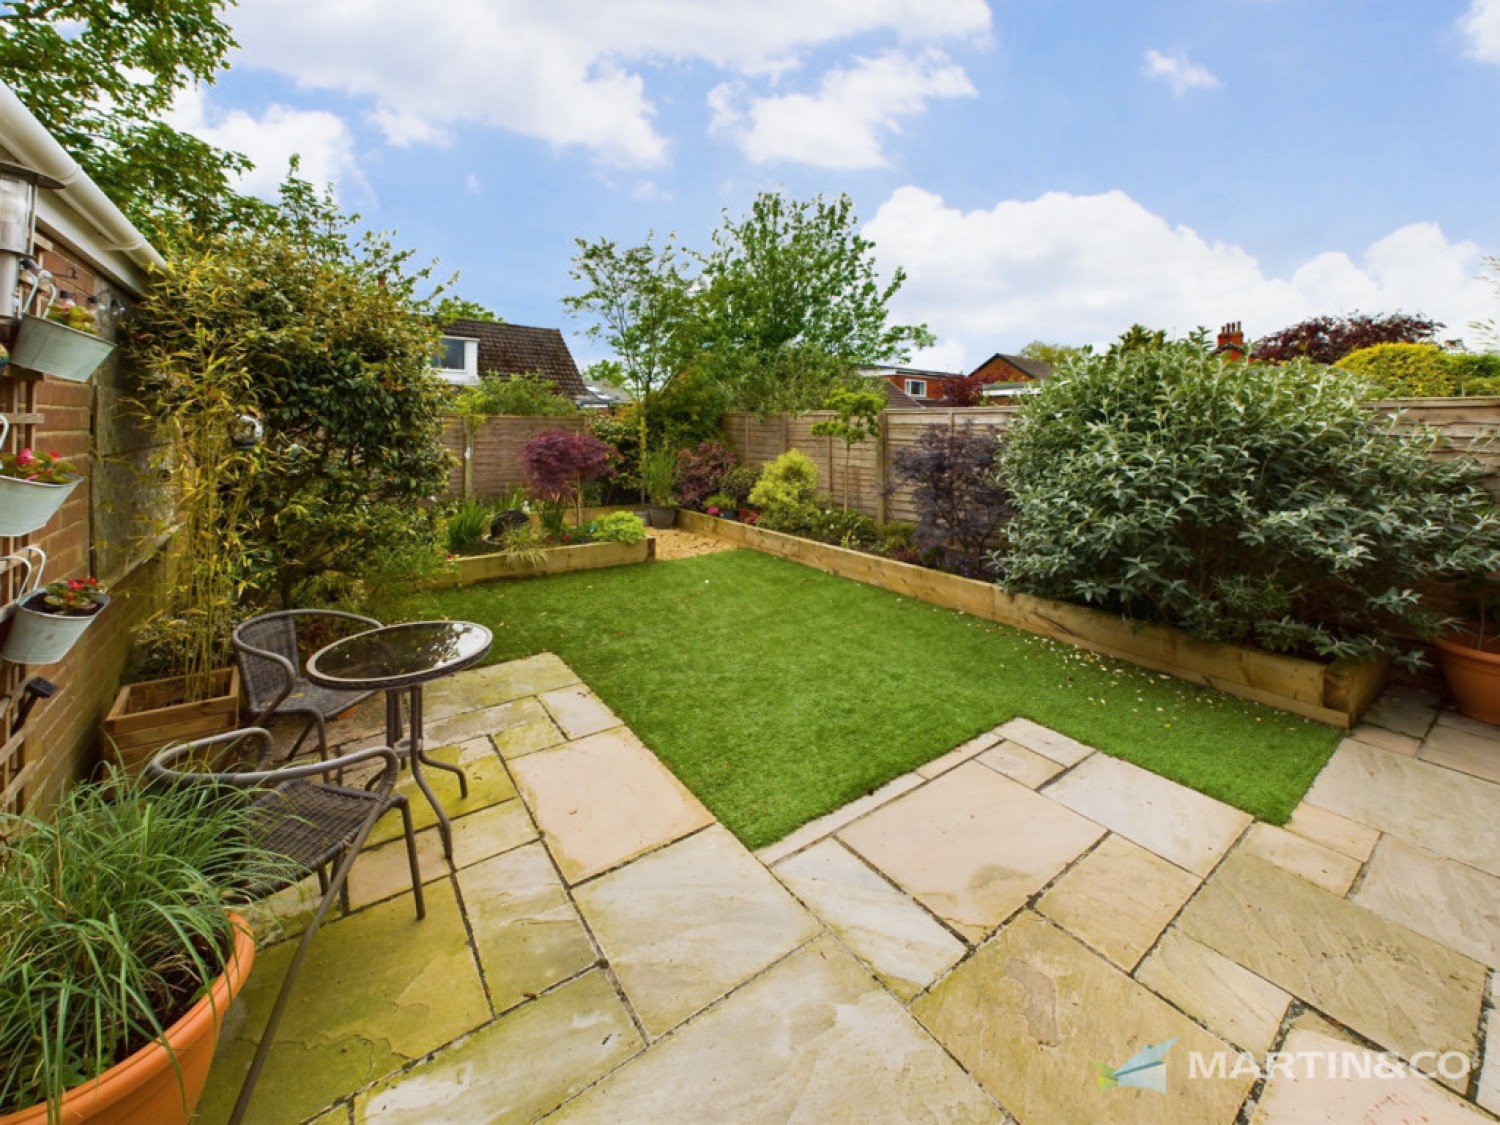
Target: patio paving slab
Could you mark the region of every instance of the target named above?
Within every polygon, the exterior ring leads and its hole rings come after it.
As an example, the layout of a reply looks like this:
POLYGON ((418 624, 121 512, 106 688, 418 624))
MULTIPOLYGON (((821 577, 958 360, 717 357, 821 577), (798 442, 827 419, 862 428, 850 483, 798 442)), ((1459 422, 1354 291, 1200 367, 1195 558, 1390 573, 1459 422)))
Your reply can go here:
POLYGON ((1422 1051, 1473 1053, 1485 981, 1484 967, 1467 957, 1254 857, 1238 853, 1229 857, 1184 910, 1177 923, 1181 931, 1277 985, 1377 1044, 1409 1058, 1422 1051))
POLYGON ((1186 1079, 1190 1052, 1210 1054, 1231 1049, 1141 985, 1034 912, 1026 910, 911 1008, 914 1015, 1006 1108, 1027 1125, 1230 1125, 1253 1082, 1249 1076, 1186 1079), (1097 1064, 1115 1068, 1149 1045, 1177 1040, 1166 1056, 1167 1093, 1130 1088, 1103 1089, 1096 1083, 1097 1064))
MULTIPOLYGON (((427 919, 418 922, 408 895, 326 923, 314 938, 252 1100, 246 1122, 292 1125, 489 1020, 491 1015, 451 884, 440 881, 427 888, 427 919)), ((262 951, 239 999, 231 1009, 198 1114, 204 1122, 226 1121, 296 945, 290 940, 262 951)))
MULTIPOLYGON (((516 790, 500 759, 487 737, 472 737, 458 744, 431 743, 427 756, 463 767, 467 776, 469 795, 462 798, 458 777, 446 770, 424 766, 423 775, 452 822, 466 815, 515 797, 516 790)), ((397 790, 406 796, 417 831, 436 825, 437 819, 432 805, 416 784, 408 768, 403 767, 397 790)), ((399 815, 385 814, 371 833, 370 840, 376 843, 402 837, 402 823, 399 815)))
POLYGON ((1388 835, 1378 845, 1359 890, 1351 897, 1354 902, 1491 967, 1500 969, 1500 879, 1459 863, 1438 857, 1388 835))
MULTIPOLYGON (((362 850, 351 869, 348 879, 348 886, 351 909, 357 910, 365 906, 411 890, 411 877, 405 841, 399 837, 384 844, 362 850)), ((449 869, 443 855, 441 839, 435 827, 416 834, 418 865, 424 886, 436 879, 448 877, 449 869)))
POLYGON ((835 840, 826 840, 776 866, 773 870, 779 879, 841 938, 842 942, 903 1000, 909 1000, 965 955, 968 948, 919 906, 835 840))
POLYGON ((1064 766, 1013 741, 1005 740, 977 756, 980 762, 1029 788, 1036 789, 1060 773, 1064 766))
POLYGON ((501 1012, 592 966, 600 959, 547 853, 540 844, 530 844, 511 852, 495 857, 459 872, 458 881, 494 1010, 501 1012))
POLYGON ((462 710, 439 720, 424 718, 424 742, 430 747, 482 738, 513 726, 546 718, 548 713, 536 698, 526 698, 476 710, 462 710))
POLYGON ((1001 741, 1000 736, 994 731, 988 731, 969 740, 943 755, 921 766, 915 771, 921 778, 929 780, 986 751, 1001 741))
POLYGON ((574 889, 577 904, 648 1035, 656 1039, 817 934, 821 926, 725 828, 715 826, 574 889))
POLYGON ((973 944, 979 942, 1104 834, 1104 829, 977 762, 967 762, 843 829, 838 837, 973 944))
POLYGON ((1346 894, 1361 869, 1361 864, 1352 858, 1281 828, 1265 823, 1255 823, 1240 846, 1242 851, 1286 870, 1338 895, 1346 894))
POLYGON ((539 718, 526 720, 493 733, 491 739, 495 747, 506 761, 566 742, 567 738, 547 714, 539 718))
POLYGON ((1110 834, 1101 844, 1062 875, 1038 902, 1037 910, 1128 972, 1139 962, 1202 880, 1121 837, 1110 834))
POLYGON ((1364 721, 1417 738, 1424 737, 1437 716, 1437 696, 1424 690, 1402 686, 1392 686, 1385 689, 1363 716, 1364 721))
POLYGON ((916 772, 898 776, 878 789, 802 826, 778 842, 758 850, 755 854, 764 864, 771 865, 796 852, 830 836, 852 822, 922 784, 923 779, 916 772))
POLYGON ((1015 718, 997 728, 995 733, 1006 739, 1015 742, 1048 758, 1065 767, 1073 766, 1095 752, 1093 748, 1025 718, 1015 718))
POLYGON ((456 676, 442 678, 424 686, 424 712, 429 719, 440 719, 461 711, 485 708, 579 683, 581 678, 555 654, 543 653, 534 656, 469 670, 456 676))
POLYGON ((453 849, 453 865, 460 869, 539 838, 539 833, 522 802, 517 797, 462 817, 452 823, 453 849))
POLYGON ((833 1122, 888 1123, 976 1123, 1008 1120, 990 1098, 912 1021, 902 1007, 830 938, 824 937, 804 948, 564 1106, 549 1122, 650 1122, 654 1125, 701 1125, 710 1122, 822 1125, 833 1122))
POLYGON ((380 1084, 354 1101, 357 1125, 479 1125, 534 1121, 627 1059, 643 1044, 604 972, 592 972, 509 1013, 457 1045, 380 1084))
POLYGON ((1314 842, 1345 855, 1362 863, 1368 860, 1379 837, 1378 830, 1304 801, 1299 804, 1286 824, 1288 830, 1314 842))
POLYGON ((1500 973, 1492 973, 1490 978, 1489 1005, 1490 1010, 1487 1043, 1477 1090, 1477 1102, 1493 1113, 1500 1117, 1500 973))
POLYGON ((1248 814, 1119 759, 1097 754, 1042 790, 1044 795, 1105 826, 1186 870, 1206 876, 1253 819, 1248 814))
POLYGON ((1500 728, 1483 724, 1475 724, 1478 729, 1458 727, 1441 721, 1434 726, 1423 743, 1418 757, 1425 761, 1445 766, 1500 784, 1500 728))
POLYGON ((1349 732, 1349 736, 1359 741, 1408 757, 1414 756, 1422 744, 1422 739, 1395 731, 1370 723, 1360 723, 1349 732))
POLYGON ((1136 979, 1198 1020, 1222 1038, 1240 1048, 1258 1054, 1268 1051, 1278 1036, 1292 997, 1288 993, 1174 928, 1170 929, 1136 972, 1136 979))
POLYGON ((1406 840, 1434 854, 1463 862, 1500 877, 1500 832, 1476 831, 1475 826, 1500 824, 1500 786, 1427 762, 1404 758, 1350 739, 1341 743, 1305 798, 1311 803, 1406 840))
POLYGON ((550 851, 569 884, 575 884, 714 822, 712 814, 626 728, 619 728, 527 755, 511 762, 511 769, 550 851))
POLYGON ((1307 1125, 1312 1122, 1357 1123, 1361 1125, 1459 1125, 1484 1123, 1491 1119, 1431 1080, 1405 1071, 1400 1077, 1381 1077, 1381 1056, 1335 1036, 1312 1028, 1293 1027, 1282 1050, 1290 1059, 1270 1074, 1251 1125, 1307 1125))
POLYGON ((579 739, 621 725, 621 721, 592 690, 582 684, 541 694, 538 699, 569 740, 579 739))

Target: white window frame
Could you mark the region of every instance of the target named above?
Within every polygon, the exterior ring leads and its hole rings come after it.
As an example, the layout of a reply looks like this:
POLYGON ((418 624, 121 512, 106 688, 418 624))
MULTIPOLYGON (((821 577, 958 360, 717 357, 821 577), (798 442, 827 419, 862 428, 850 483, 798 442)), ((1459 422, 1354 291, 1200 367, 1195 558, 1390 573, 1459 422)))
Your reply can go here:
POLYGON ((464 346, 464 368, 449 368, 438 366, 441 359, 441 352, 434 359, 434 370, 441 378, 454 383, 477 384, 479 380, 478 365, 478 357, 479 339, 452 335, 443 335, 442 340, 445 345, 451 341, 461 342, 464 346))
POLYGON ((914 398, 927 398, 927 381, 922 379, 914 379, 908 378, 904 380, 904 387, 905 393, 914 398))

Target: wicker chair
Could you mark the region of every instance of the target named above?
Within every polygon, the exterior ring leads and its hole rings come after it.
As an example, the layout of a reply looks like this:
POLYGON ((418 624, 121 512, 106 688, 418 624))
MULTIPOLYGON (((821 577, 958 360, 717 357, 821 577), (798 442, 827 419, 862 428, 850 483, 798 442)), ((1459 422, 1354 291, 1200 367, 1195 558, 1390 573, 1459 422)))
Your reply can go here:
POLYGON ((266 613, 244 622, 234 629, 232 639, 251 712, 250 726, 262 727, 272 715, 302 715, 308 718, 287 758, 295 758, 308 734, 316 728, 319 757, 328 757, 327 720, 370 697, 374 692, 349 692, 323 688, 310 683, 302 673, 304 656, 299 649, 299 627, 318 622, 354 622, 366 628, 378 628, 382 623, 374 619, 334 610, 302 609, 266 613))
POLYGON ((298 883, 310 873, 318 874, 322 897, 296 948, 229 1121, 231 1125, 241 1122, 309 947, 336 895, 348 911, 347 876, 377 819, 393 807, 401 811, 417 919, 426 916, 412 817, 406 798, 394 790, 400 765, 395 752, 386 746, 354 751, 329 761, 248 771, 221 771, 211 763, 236 749, 252 748, 254 763, 263 764, 271 752, 274 739, 265 729, 247 728, 165 748, 148 763, 145 775, 155 784, 212 786, 252 805, 249 845, 287 861, 278 865, 275 880, 232 887, 234 895, 252 901, 298 883), (332 783, 326 779, 355 767, 364 770, 378 766, 363 789, 332 783))

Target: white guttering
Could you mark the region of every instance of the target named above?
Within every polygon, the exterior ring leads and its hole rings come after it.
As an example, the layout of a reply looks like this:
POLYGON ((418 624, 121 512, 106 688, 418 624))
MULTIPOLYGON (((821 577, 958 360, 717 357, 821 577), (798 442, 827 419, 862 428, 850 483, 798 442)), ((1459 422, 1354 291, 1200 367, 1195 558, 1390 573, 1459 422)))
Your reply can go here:
POLYGON ((8 85, 0 81, 0 147, 8 151, 12 160, 62 182, 63 188, 38 193, 39 225, 51 226, 59 236, 90 257, 125 286, 139 295, 149 272, 164 265, 163 258, 22 103, 8 85))

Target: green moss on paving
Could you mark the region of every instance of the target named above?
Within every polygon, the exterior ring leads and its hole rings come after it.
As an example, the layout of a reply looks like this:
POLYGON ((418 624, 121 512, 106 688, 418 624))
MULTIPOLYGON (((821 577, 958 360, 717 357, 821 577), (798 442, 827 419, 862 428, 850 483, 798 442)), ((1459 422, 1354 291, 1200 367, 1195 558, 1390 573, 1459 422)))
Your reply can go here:
POLYGON ((1326 727, 1051 641, 743 549, 685 560, 446 590, 422 595, 413 611, 475 620, 495 630, 492 663, 550 650, 560 655, 743 842, 758 848, 1019 714, 1277 824, 1284 823, 1335 747, 1339 734, 1326 727))

